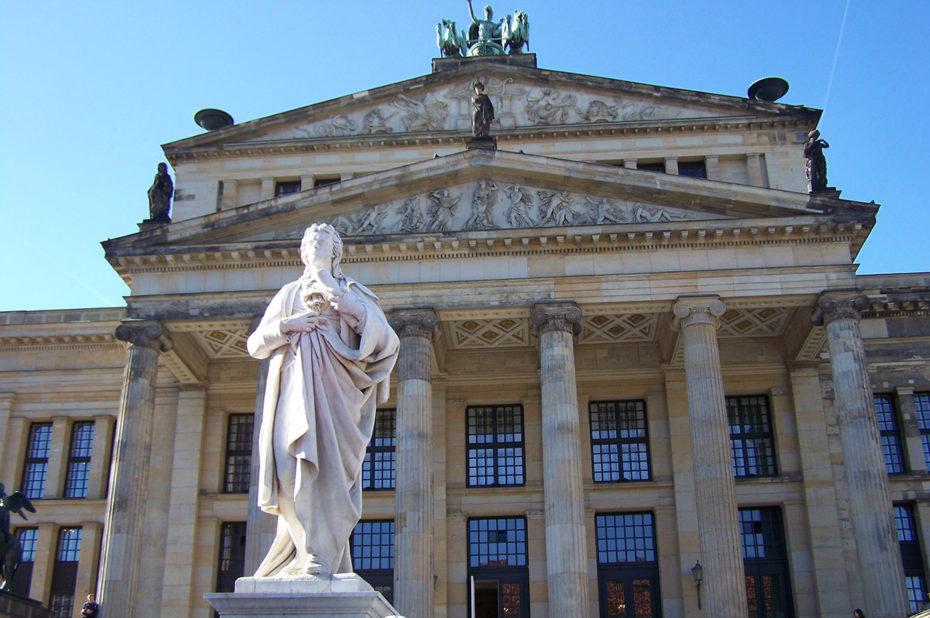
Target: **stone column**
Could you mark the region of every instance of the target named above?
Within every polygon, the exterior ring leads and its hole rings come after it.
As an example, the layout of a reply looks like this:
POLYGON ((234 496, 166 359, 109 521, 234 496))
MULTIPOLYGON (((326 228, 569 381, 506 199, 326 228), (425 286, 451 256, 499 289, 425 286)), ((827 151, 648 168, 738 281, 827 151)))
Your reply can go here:
POLYGON ((398 365, 396 447, 394 600, 398 611, 409 618, 429 618, 433 616, 433 572, 431 471, 432 427, 431 340, 439 317, 430 308, 393 311, 388 319, 400 338, 398 365))
POLYGON ((244 574, 250 576, 255 573, 270 547, 276 533, 277 517, 263 512, 257 503, 258 497, 259 465, 258 449, 263 407, 270 357, 259 361, 258 366, 258 379, 253 422, 252 450, 246 531, 246 540, 244 574))
POLYGON ((903 432, 905 456, 908 460, 908 470, 913 473, 924 473, 928 472, 926 460, 924 456, 914 394, 915 390, 913 386, 896 386, 895 391, 897 408, 903 432))
POLYGON ((585 532, 585 512, 581 458, 580 426, 573 345, 573 338, 583 314, 573 302, 539 303, 532 308, 531 319, 540 340, 540 367, 543 450, 543 476, 548 596, 548 612, 550 616, 571 616, 580 618, 589 616, 587 546, 585 532))
POLYGON ((825 291, 818 300, 818 309, 813 318, 823 321, 827 332, 835 402, 849 493, 850 510, 865 604, 862 608, 868 616, 876 618, 905 616, 909 614, 901 558, 874 402, 866 362, 864 344, 860 333, 858 312, 868 307, 868 300, 857 290, 825 291))
MULTIPOLYGON (((6 462, 5 449, 6 442, 11 435, 8 429, 9 420, 13 404, 14 393, 0 393, 0 436, 4 436, 0 440, 0 462, 6 462)), ((0 477, 0 483, 7 479, 0 477)), ((8 491, 12 491, 10 488, 8 491)))
POLYGON ((720 317, 725 311, 725 304, 716 296, 679 297, 674 306, 675 327, 681 331, 693 459, 693 469, 701 563, 704 568, 703 609, 705 615, 717 618, 732 618, 747 617, 748 610, 729 431, 720 360, 716 334, 720 317))
POLYGON ((107 487, 106 486, 110 460, 109 455, 109 450, 113 442, 111 438, 115 418, 108 416, 94 418, 94 437, 88 481, 87 499, 97 499, 106 498, 107 487))
POLYGON ((96 593, 96 581, 102 526, 99 522, 82 522, 81 543, 79 553, 79 561, 75 585, 75 597, 76 603, 83 604, 87 594, 96 593))
POLYGON ((140 566, 144 558, 142 544, 155 399, 156 379, 159 352, 163 349, 159 338, 163 331, 160 323, 149 321, 127 321, 118 327, 115 334, 117 339, 128 343, 123 385, 117 422, 117 427, 105 522, 99 581, 99 600, 101 604, 101 616, 111 617, 136 616, 135 595, 141 584, 138 577, 140 566))
POLYGON ((198 554, 197 537, 198 509, 200 482, 200 463, 203 441, 206 398, 206 386, 186 384, 179 387, 176 416, 174 448, 172 460, 170 499, 165 516, 168 522, 165 555, 165 566, 162 584, 161 615, 184 615, 191 608, 195 561, 198 554))

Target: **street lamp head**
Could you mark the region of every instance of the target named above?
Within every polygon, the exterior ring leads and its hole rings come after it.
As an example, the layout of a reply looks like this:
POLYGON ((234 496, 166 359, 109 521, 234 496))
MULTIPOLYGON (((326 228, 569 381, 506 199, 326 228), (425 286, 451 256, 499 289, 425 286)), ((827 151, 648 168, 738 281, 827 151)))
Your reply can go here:
POLYGON ((691 569, 691 573, 695 583, 699 584, 703 581, 704 577, 704 571, 702 566, 698 560, 691 569))

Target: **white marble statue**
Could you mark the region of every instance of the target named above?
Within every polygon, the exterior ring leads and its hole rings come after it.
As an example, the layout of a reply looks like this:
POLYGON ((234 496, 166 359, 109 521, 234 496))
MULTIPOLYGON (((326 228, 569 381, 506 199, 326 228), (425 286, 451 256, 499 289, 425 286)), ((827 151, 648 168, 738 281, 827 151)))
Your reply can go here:
POLYGON ((306 267, 301 278, 284 286, 271 301, 257 329, 248 339, 249 354, 258 359, 270 358, 259 440, 260 474, 258 481, 258 505, 266 512, 278 516, 277 533, 269 551, 256 572, 255 577, 313 575, 353 572, 348 539, 361 514, 361 472, 365 451, 372 434, 376 405, 388 399, 389 377, 397 358, 399 342, 372 292, 341 272, 342 241, 334 228, 327 224, 312 224, 305 232, 299 249, 306 267))

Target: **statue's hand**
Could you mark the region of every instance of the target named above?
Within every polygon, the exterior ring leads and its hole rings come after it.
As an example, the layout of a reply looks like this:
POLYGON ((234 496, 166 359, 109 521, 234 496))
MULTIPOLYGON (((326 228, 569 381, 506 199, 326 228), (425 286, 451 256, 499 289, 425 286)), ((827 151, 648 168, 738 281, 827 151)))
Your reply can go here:
POLYGON ((356 299, 354 294, 350 292, 339 296, 335 296, 330 299, 330 303, 340 314, 347 314, 359 320, 364 316, 365 310, 363 305, 356 299))
POLYGON ((281 321, 280 329, 282 333, 287 334, 297 332, 310 332, 323 325, 327 322, 326 318, 308 312, 308 313, 299 314, 286 318, 281 321))

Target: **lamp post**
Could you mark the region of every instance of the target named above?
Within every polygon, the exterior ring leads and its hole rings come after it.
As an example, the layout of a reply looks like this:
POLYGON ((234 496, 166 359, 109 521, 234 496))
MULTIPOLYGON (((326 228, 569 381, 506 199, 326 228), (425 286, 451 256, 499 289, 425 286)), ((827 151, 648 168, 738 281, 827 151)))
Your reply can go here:
POLYGON ((703 568, 699 561, 690 569, 696 587, 698 606, 699 611, 702 607, 700 590, 704 575, 703 568))

